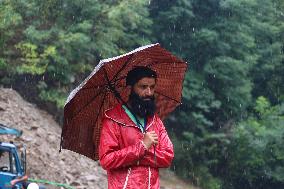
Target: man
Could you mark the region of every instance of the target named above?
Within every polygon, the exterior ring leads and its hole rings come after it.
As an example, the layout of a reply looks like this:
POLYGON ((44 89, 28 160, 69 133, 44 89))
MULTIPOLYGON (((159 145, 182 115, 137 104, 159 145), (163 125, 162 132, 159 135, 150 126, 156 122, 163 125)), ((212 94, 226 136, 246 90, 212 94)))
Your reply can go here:
POLYGON ((105 112, 105 116, 102 123, 102 128, 100 140, 99 153, 100 162, 102 167, 107 170, 108 180, 108 188, 111 189, 147 189, 156 189, 160 188, 159 177, 159 172, 158 168, 169 167, 174 156, 173 147, 172 143, 169 138, 162 122, 155 112, 155 102, 154 95, 157 76, 156 72, 147 67, 137 67, 127 73, 126 83, 131 89, 131 93, 128 102, 122 105, 121 104, 105 112))

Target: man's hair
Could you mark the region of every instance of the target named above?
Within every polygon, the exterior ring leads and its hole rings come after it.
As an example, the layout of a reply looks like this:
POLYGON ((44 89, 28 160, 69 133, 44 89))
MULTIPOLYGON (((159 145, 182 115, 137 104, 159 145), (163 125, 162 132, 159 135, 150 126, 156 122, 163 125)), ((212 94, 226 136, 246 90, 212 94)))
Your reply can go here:
POLYGON ((148 67, 142 66, 137 66, 128 72, 126 79, 126 85, 134 86, 139 80, 145 77, 155 78, 156 80, 157 76, 157 73, 148 67))

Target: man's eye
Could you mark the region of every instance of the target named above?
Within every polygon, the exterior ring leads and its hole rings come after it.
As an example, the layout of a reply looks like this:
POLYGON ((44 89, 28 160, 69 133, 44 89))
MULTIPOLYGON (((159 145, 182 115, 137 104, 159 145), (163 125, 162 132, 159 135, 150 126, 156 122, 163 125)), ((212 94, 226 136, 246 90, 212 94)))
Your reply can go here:
POLYGON ((148 87, 145 85, 143 85, 142 88, 145 89, 148 87))

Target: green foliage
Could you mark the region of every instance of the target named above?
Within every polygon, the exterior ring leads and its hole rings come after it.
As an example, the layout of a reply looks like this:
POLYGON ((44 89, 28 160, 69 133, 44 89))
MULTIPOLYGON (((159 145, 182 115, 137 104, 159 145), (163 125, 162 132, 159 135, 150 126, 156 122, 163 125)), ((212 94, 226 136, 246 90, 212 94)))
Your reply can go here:
POLYGON ((7 67, 8 66, 4 59, 0 59, 0 71, 5 70, 7 67))
POLYGON ((209 172, 209 168, 217 167, 219 160, 223 158, 226 154, 227 146, 230 142, 227 136, 222 133, 216 133, 214 134, 203 131, 203 134, 201 135, 194 134, 190 132, 184 132, 182 141, 181 138, 173 140, 175 148, 175 154, 176 154, 174 162, 176 174, 177 173, 185 178, 190 179, 197 185, 203 188, 221 188, 221 183, 220 179, 215 178, 213 174, 209 172))
MULTIPOLYGON (((186 79, 190 83, 189 77, 199 75, 198 79, 199 86, 202 90, 206 91, 209 97, 204 97, 210 99, 213 103, 217 102, 218 106, 216 106, 208 112, 208 108, 200 109, 199 104, 204 104, 203 99, 197 101, 185 101, 183 105, 187 106, 186 114, 190 114, 198 111, 199 117, 204 117, 207 123, 211 123, 215 126, 219 126, 232 119, 238 119, 242 117, 240 111, 244 112, 250 103, 251 91, 252 85, 248 74, 252 65, 254 65, 256 60, 257 55, 254 51, 255 46, 254 39, 250 27, 251 23, 250 20, 240 20, 239 17, 244 17, 243 8, 249 14, 253 13, 251 2, 242 2, 243 6, 236 4, 241 2, 228 1, 220 3, 213 1, 208 2, 200 1, 186 1, 181 0, 174 2, 169 2, 166 6, 166 8, 153 5, 153 11, 160 11, 155 14, 154 21, 155 30, 156 34, 165 46, 185 59, 189 61, 191 71, 186 79), (227 16, 227 14, 234 12, 235 16, 227 16), (167 41, 174 38, 170 43, 167 41), (180 9, 181 12, 175 11, 180 9), (170 22, 165 20, 171 20, 170 22), (182 10, 187 9, 187 11, 182 10)), ((189 86, 189 91, 194 94, 199 94, 200 91, 196 91, 189 86)), ((158 0, 155 4, 160 4, 158 0)), ((250 15, 244 15, 249 18, 250 15)))
POLYGON ((284 115, 283 117, 284 109, 283 104, 278 106, 271 106, 265 97, 259 97, 256 102, 255 111, 256 114, 251 116, 245 121, 239 123, 233 131, 232 142, 229 148, 229 152, 228 165, 226 173, 226 185, 232 185, 234 189, 238 187, 247 188, 283 188, 284 184, 284 174, 283 170, 284 164, 284 139, 283 141, 284 133, 284 115))
MULTIPOLYGON (((64 1, 50 0, 46 1, 32 0, 25 0, 21 1, 13 0, 8 1, 1 1, 0 24, 1 35, 0 40, 2 44, 0 48, 5 47, 2 54, 0 51, 1 64, 1 68, 7 68, 7 64, 11 66, 4 73, 0 72, 0 80, 21 90, 21 85, 16 82, 18 78, 27 76, 33 80, 28 87, 38 91, 39 96, 33 98, 55 103, 58 107, 62 108, 68 92, 78 84, 95 66, 100 58, 105 58, 123 53, 128 50, 149 42, 149 38, 151 31, 149 29, 152 23, 148 16, 147 2, 140 0, 136 0, 130 4, 129 1, 117 1, 116 3, 102 2, 98 0, 84 0, 64 1), (43 88, 41 82, 43 82, 47 85, 43 88), (15 26, 18 26, 16 33, 15 26)), ((29 85, 28 81, 25 85, 29 85)))
POLYGON ((42 99, 42 100, 50 102, 55 103, 58 108, 63 108, 65 104, 66 99, 66 95, 65 92, 63 92, 56 90, 41 90, 40 94, 39 95, 40 99, 42 99))
POLYGON ((139 45, 144 45, 150 43, 150 35, 151 33, 149 29, 152 24, 152 20, 148 19, 149 15, 147 7, 147 1, 141 0, 135 0, 130 3, 126 0, 121 0, 123 1, 112 2, 104 6, 102 11, 105 15, 105 17, 101 18, 100 25, 96 26, 97 43, 96 50, 102 57, 111 57, 111 56, 124 53, 129 50, 133 47, 139 45))
POLYGON ((14 9, 13 4, 10 0, 3 0, 1 1, 0 2, 0 83, 5 84, 10 83, 8 82, 12 79, 9 75, 14 69, 13 65, 10 65, 10 61, 14 56, 13 49, 12 51, 14 41, 12 39, 17 38, 18 34, 18 32, 17 31, 22 23, 22 18, 20 14, 14 9))
MULTIPOLYGON (((175 141, 176 153, 175 160, 175 169, 179 175, 190 178, 205 188, 217 186, 223 188, 237 188, 244 187, 240 182, 233 186, 223 180, 229 179, 225 173, 228 167, 227 162, 231 137, 235 131, 233 127, 239 121, 245 120, 250 112, 254 110, 252 102, 256 97, 263 95, 269 97, 273 104, 281 102, 283 95, 283 39, 283 25, 283 3, 270 1, 254 0, 215 0, 211 1, 189 0, 165 1, 155 0, 151 5, 151 12, 154 22, 154 33, 163 46, 180 56, 189 61, 189 71, 186 75, 183 90, 183 104, 176 112, 174 118, 169 119, 168 125, 172 125, 173 131, 179 139, 175 141), (214 140, 210 140, 217 132, 219 137, 214 140), (210 184, 210 179, 217 180, 216 184, 210 184), (190 150, 185 150, 180 147, 186 145, 190 150)), ((239 174, 236 178, 247 178, 239 174)))
POLYGON ((22 20, 22 18, 14 9, 10 1, 8 0, 4 0, 0 2, 0 31, 1 35, 0 40, 0 49, 3 51, 7 41, 14 35, 15 35, 15 30, 16 26, 20 24, 22 20))
POLYGON ((49 46, 40 54, 38 53, 37 46, 33 44, 29 43, 21 43, 16 46, 21 52, 23 56, 22 60, 23 64, 18 67, 17 68, 18 73, 22 74, 25 73, 31 74, 33 75, 38 74, 36 75, 41 75, 45 73, 49 62, 49 58, 55 57, 57 53, 55 47, 51 46, 49 46))
POLYGON ((204 71, 208 74, 208 78, 210 81, 212 91, 214 91, 218 99, 223 102, 220 108, 222 111, 222 116, 228 120, 232 115, 236 117, 239 111, 244 111, 249 102, 251 89, 251 84, 247 76, 248 67, 247 63, 243 62, 243 61, 224 56, 224 57, 220 56, 213 59, 205 66, 204 71))
POLYGON ((214 112, 212 111, 219 109, 221 105, 220 101, 215 99, 215 95, 208 87, 207 83, 204 82, 204 77, 200 74, 193 71, 189 71, 186 75, 183 87, 184 87, 183 94, 184 98, 183 100, 183 104, 180 108, 181 111, 177 112, 178 116, 180 119, 179 121, 181 124, 178 129, 182 132, 190 129, 192 131, 196 132, 204 129, 203 126, 212 127, 213 123, 204 113, 214 112), (192 127, 193 125, 197 128, 192 127), (194 111, 190 110, 194 109, 194 111))

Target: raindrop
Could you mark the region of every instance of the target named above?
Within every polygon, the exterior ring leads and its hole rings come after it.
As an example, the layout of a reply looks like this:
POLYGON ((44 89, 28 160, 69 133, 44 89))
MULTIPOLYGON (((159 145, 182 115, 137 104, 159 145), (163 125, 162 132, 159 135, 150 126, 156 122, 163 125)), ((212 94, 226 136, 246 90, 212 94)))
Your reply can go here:
POLYGON ((193 33, 195 30, 194 26, 192 29, 193 33))
POLYGON ((214 79, 216 77, 214 73, 213 75, 214 79))
POLYGON ((240 107, 242 107, 242 104, 240 104, 240 107))

